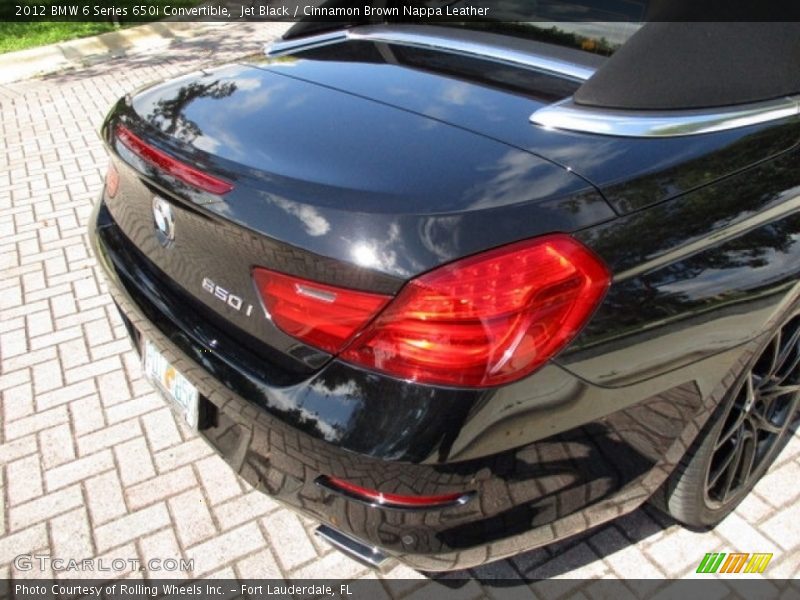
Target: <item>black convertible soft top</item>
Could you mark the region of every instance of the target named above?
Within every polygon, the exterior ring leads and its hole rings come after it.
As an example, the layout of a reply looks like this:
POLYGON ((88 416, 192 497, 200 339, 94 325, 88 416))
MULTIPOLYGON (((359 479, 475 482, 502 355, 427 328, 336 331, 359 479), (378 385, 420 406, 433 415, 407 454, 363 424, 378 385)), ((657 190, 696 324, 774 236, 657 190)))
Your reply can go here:
POLYGON ((800 22, 650 22, 645 25, 624 44, 573 96, 577 104, 596 107, 641 110, 670 110, 715 107, 754 102, 800 93, 800 22))
MULTIPOLYGON (((574 103, 589 107, 640 110, 673 110, 711 108, 756 102, 800 93, 800 2, 780 0, 637 0, 622 2, 611 0, 506 0, 494 9, 493 18, 463 23, 465 29, 473 28, 478 21, 538 22, 555 20, 556 15, 565 15, 579 21, 591 15, 617 13, 601 12, 611 6, 624 5, 630 13, 617 16, 624 22, 645 22, 643 26, 614 53, 574 94, 574 103)), ((294 25, 283 37, 289 39, 365 23, 386 22, 383 18, 318 21, 312 17, 294 25)), ((326 0, 320 4, 327 7, 348 6, 349 0, 326 0)), ((368 4, 393 6, 399 0, 374 0, 368 4)), ((417 19, 416 23, 437 24, 436 20, 417 19)), ((420 4, 442 5, 431 0, 421 0, 420 4)), ((390 19, 405 23, 410 19, 390 19)), ((484 0, 481 4, 495 4, 484 0)))

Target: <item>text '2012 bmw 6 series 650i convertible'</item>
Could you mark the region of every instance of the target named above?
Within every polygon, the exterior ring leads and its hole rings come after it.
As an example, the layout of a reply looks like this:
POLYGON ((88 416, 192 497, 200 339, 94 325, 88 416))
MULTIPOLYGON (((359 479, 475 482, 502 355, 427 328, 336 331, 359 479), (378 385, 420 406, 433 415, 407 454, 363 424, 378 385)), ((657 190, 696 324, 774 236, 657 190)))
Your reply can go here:
POLYGON ((599 28, 477 22, 464 24, 376 23, 320 27, 298 24, 265 54, 146 87, 115 104, 101 130, 111 156, 106 184, 91 223, 92 244, 148 377, 244 479, 320 524, 319 533, 353 555, 378 567, 393 557, 422 570, 448 570, 487 562, 554 541, 627 513, 649 500, 689 527, 713 527, 741 501, 792 435, 800 388, 800 189, 798 31, 795 24, 650 22, 616 40, 599 28))

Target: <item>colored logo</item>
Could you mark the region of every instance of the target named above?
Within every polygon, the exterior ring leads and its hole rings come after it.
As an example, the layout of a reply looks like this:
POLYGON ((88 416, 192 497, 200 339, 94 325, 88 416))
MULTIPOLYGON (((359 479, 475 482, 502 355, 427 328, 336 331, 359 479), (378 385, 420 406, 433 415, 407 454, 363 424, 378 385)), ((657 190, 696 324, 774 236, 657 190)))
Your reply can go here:
POLYGON ((723 574, 742 573, 763 573, 773 556, 773 553, 706 553, 695 572, 699 573, 710 574, 719 573, 723 574))

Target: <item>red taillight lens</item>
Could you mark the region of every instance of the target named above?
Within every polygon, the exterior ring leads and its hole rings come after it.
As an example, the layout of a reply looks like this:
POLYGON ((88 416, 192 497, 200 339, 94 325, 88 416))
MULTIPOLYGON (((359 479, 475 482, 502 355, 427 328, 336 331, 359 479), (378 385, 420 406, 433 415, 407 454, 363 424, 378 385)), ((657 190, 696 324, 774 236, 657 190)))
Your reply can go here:
POLYGON ((506 246, 449 264, 409 282, 398 296, 340 356, 343 360, 399 377, 425 383, 472 387, 494 386, 516 380, 534 371, 566 345, 586 322, 602 298, 610 280, 606 267, 593 253, 568 235, 555 234, 506 246))
POLYGON ((468 387, 486 387, 509 383, 531 373, 563 348, 581 329, 599 303, 610 281, 610 274, 597 256, 568 235, 555 234, 502 247, 446 265, 409 282, 396 298, 326 285, 260 268, 254 269, 254 277, 268 313, 280 329, 312 346, 340 356, 342 360, 395 376, 424 383, 468 387))
POLYGON ((457 504, 462 504, 469 500, 475 493, 471 492, 460 492, 447 494, 423 496, 386 493, 359 486, 342 479, 328 476, 323 476, 316 480, 318 484, 329 489, 341 492, 367 502, 394 508, 433 508, 457 504))
POLYGON ((109 198, 113 198, 116 196, 119 186, 119 174, 113 163, 109 162, 105 180, 105 187, 106 193, 109 198))
POLYGON ((372 318, 391 300, 391 296, 381 295, 327 285, 257 267, 252 273, 267 311, 276 325, 286 333, 310 345, 335 354, 372 318))
POLYGON ((146 143, 124 126, 118 125, 115 131, 120 142, 141 159, 181 181, 201 190, 218 195, 222 195, 232 190, 234 186, 228 182, 212 176, 180 161, 166 153, 146 143))

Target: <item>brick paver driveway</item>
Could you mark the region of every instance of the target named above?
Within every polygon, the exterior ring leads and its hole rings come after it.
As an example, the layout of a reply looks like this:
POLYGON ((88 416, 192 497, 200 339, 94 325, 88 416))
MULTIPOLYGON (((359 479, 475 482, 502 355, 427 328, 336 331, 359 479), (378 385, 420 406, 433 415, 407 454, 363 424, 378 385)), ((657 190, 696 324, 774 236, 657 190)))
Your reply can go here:
MULTIPOLYGON (((16 555, 33 552, 68 559, 96 557, 132 559, 194 558, 195 570, 180 576, 277 577, 374 577, 370 571, 314 538, 314 525, 250 489, 197 437, 176 420, 141 375, 140 368, 87 247, 86 221, 100 188, 107 160, 96 131, 113 100, 145 83, 254 51, 281 29, 271 24, 230 24, 176 45, 167 53, 134 56, 51 77, 0 87, 0 351, 2 356, 0 438, 0 577, 50 576, 50 571, 21 570, 12 562, 16 555)), ((580 537, 470 572, 477 577, 663 577, 691 574, 706 551, 775 552, 767 577, 794 577, 800 572, 800 508, 794 503, 800 493, 800 442, 796 436, 779 458, 773 470, 741 508, 712 533, 690 533, 647 508, 580 537)), ((386 582, 386 591, 399 598, 425 583, 422 575, 399 565, 383 577, 422 579, 417 583, 386 582)), ((145 570, 144 576, 155 577, 165 573, 145 570)), ((476 597, 480 581, 468 585, 476 597)))

